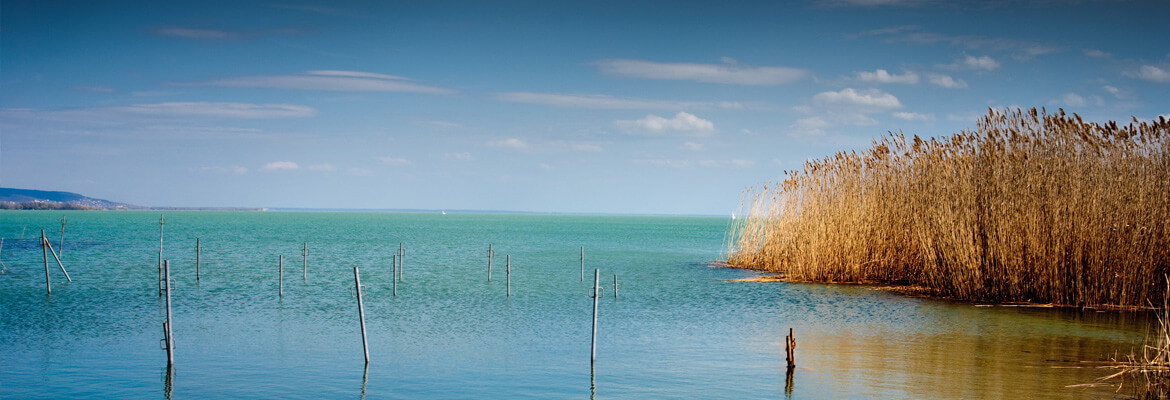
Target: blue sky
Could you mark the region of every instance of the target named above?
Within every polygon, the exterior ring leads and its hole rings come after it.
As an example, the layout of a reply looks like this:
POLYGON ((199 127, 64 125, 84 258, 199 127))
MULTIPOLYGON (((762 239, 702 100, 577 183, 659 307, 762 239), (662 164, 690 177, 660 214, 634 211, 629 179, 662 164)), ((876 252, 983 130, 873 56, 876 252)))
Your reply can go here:
POLYGON ((782 171, 840 150, 861 149, 888 130, 937 137, 970 128, 989 107, 1057 107, 1091 120, 1153 119, 1170 112, 1170 3, 1162 1, 1042 1, 820 0, 783 2, 489 1, 366 2, 257 2, 7 1, 0 2, 0 186, 77 192, 98 198, 149 206, 463 209, 606 213, 729 214, 747 187, 783 178, 782 171))

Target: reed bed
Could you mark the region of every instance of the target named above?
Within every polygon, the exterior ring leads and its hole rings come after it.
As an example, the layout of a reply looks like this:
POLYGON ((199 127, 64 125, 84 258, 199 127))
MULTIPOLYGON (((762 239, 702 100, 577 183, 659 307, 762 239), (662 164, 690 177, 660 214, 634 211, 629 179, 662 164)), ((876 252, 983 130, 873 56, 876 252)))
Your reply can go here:
POLYGON ((923 286, 933 295, 973 301, 1050 303, 1059 305, 1141 307, 1166 294, 1158 278, 1170 272, 1170 123, 1164 118, 1148 122, 1135 120, 1128 124, 1084 122, 1080 116, 1042 110, 991 110, 978 121, 976 128, 942 138, 921 139, 894 132, 875 140, 868 150, 844 152, 806 163, 802 170, 787 171, 782 182, 746 190, 728 235, 725 255, 730 266, 784 273, 790 280, 836 282, 884 283, 923 286))

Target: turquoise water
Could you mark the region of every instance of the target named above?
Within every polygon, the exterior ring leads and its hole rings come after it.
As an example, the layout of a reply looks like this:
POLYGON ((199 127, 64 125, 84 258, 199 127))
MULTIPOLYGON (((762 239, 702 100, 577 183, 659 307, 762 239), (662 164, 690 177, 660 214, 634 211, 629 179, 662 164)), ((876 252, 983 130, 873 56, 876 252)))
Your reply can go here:
POLYGON ((0 286, 0 398, 534 398, 811 398, 1099 398, 1113 389, 1065 388, 1111 374, 1112 370, 1067 367, 1127 352, 1142 340, 1149 319, 1137 314, 995 307, 903 297, 859 286, 733 282, 756 273, 709 266, 719 257, 728 220, 720 217, 671 217, 309 212, 167 212, 163 233, 163 257, 171 262, 176 367, 169 371, 160 343, 165 306, 158 293, 159 212, 0 211, 1 261, 0 286), (46 295, 40 229, 58 246, 61 215, 68 217, 62 259, 73 281, 68 283, 50 255, 52 294, 46 295), (354 266, 361 269, 371 364, 364 364, 356 298, 352 296, 354 266), (591 371, 592 269, 601 269, 597 362, 591 371), (797 332, 797 369, 786 375, 784 338, 790 327, 797 332), (406 247, 403 274, 395 296, 390 263, 401 242, 406 247), (195 276, 195 238, 202 244, 200 279, 195 276), (511 256, 511 296, 506 296, 505 258, 511 256), (303 277, 302 244, 310 246, 307 279, 303 277), (486 250, 491 244, 496 254, 489 283, 486 250), (283 296, 279 295, 278 258, 284 256, 283 296), (581 280, 580 247, 585 246, 586 277, 581 280), (613 275, 618 275, 618 299, 612 293, 613 275))

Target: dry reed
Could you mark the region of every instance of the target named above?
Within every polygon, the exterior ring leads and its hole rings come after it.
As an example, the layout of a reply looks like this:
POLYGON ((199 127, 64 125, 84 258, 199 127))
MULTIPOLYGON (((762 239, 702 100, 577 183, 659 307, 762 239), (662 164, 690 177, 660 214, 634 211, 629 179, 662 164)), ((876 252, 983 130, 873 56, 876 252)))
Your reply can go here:
POLYGON ((746 191, 728 235, 726 253, 729 266, 785 273, 790 279, 809 281, 894 283, 928 287, 934 295, 966 300, 1006 302, 1020 301, 1066 305, 1140 307, 1166 294, 1156 278, 1170 272, 1170 123, 1164 117, 1149 123, 1135 119, 1128 125, 1085 122, 1075 114, 1016 109, 990 112, 979 120, 977 127, 945 138, 924 139, 892 133, 874 141, 872 147, 862 152, 841 152, 821 160, 808 161, 800 171, 787 171, 783 182, 746 191))

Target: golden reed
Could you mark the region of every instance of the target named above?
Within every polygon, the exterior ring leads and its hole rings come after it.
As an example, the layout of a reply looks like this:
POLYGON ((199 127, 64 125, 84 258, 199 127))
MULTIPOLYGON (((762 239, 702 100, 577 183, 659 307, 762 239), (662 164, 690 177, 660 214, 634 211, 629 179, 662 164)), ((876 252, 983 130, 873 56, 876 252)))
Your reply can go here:
POLYGON ((1143 307, 1166 294, 1160 278, 1170 272, 1170 123, 1163 117, 1149 123, 1135 119, 1129 125, 1083 122, 1080 116, 1032 110, 990 111, 978 121, 976 129, 930 140, 890 133, 862 152, 841 152, 822 160, 808 161, 800 171, 786 171, 783 182, 747 190, 730 228, 725 249, 729 266, 783 273, 797 281, 888 283, 923 286, 937 296, 976 301, 1053 303, 1061 305, 1143 307))

